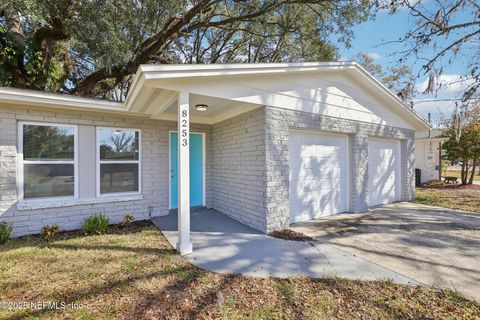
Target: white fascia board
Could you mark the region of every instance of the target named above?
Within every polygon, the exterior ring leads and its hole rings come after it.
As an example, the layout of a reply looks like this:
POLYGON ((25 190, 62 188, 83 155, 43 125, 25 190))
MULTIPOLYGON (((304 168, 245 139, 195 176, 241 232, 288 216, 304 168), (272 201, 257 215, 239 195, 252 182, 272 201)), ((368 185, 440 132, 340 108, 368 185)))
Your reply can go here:
POLYGON ((226 76, 237 75, 270 74, 292 72, 321 71, 334 71, 342 69, 354 68, 354 62, 328 62, 326 63, 272 63, 250 64, 221 64, 177 65, 142 65, 138 67, 143 73, 146 80, 173 78, 183 78, 187 77, 191 78, 200 77, 226 76))
POLYGON ((135 75, 134 80, 130 87, 131 89, 127 96, 125 103, 125 107, 127 111, 130 110, 135 101, 142 90, 144 86, 145 81, 145 77, 140 67, 139 67, 135 75))
POLYGON ((61 94, 54 94, 30 90, 10 88, 0 87, 0 103, 8 103, 17 104, 59 108, 70 108, 87 109, 100 111, 119 112, 127 112, 123 103, 113 102, 104 100, 78 97, 61 94))

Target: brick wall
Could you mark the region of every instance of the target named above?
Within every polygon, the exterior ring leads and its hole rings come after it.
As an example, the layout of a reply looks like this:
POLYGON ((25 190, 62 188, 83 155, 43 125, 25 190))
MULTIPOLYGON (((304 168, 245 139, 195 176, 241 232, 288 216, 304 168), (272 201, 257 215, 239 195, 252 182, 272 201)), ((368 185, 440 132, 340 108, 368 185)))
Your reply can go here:
POLYGON ((289 129, 303 129, 327 131, 346 134, 350 136, 351 158, 351 211, 356 212, 368 211, 368 136, 397 139, 401 140, 402 201, 407 201, 413 199, 415 194, 414 183, 414 131, 410 130, 322 116, 317 114, 294 111, 270 107, 266 107, 265 112, 266 144, 266 184, 267 232, 288 227, 289 223, 289 201, 288 197, 289 189, 288 146, 289 129))
MULTIPOLYGON (((104 114, 81 112, 61 112, 21 106, 0 106, 0 221, 14 222, 14 236, 37 233, 43 225, 57 223, 64 229, 78 229, 85 218, 94 213, 102 213, 108 216, 112 222, 117 222, 127 213, 134 214, 137 219, 145 219, 151 216, 168 214, 169 196, 169 132, 176 129, 176 122, 162 121, 131 117, 126 118, 104 114), (143 198, 129 201, 118 201, 106 203, 94 203, 33 210, 18 210, 16 181, 17 167, 16 147, 17 143, 17 123, 22 120, 74 124, 92 126, 131 127, 142 130, 142 164, 143 198)), ((263 232, 287 227, 289 223, 289 191, 288 142, 290 129, 309 129, 348 134, 350 138, 352 171, 351 192, 351 210, 355 212, 368 211, 368 163, 368 136, 401 139, 402 166, 402 200, 414 199, 414 131, 326 117, 314 114, 269 107, 257 109, 213 125, 191 125, 191 132, 206 132, 206 205, 263 232)))
POLYGON ((264 108, 260 108, 213 125, 212 136, 213 164, 213 207, 223 213, 252 227, 261 231, 266 232, 265 197, 265 140, 264 117, 264 108))
POLYGON ((415 199, 415 134, 412 130, 411 132, 406 133, 406 138, 401 141, 401 156, 403 160, 401 164, 402 184, 402 201, 410 201, 415 199))
MULTIPOLYGON (((169 196, 169 132, 176 129, 176 122, 164 121, 158 121, 142 118, 125 118, 112 115, 82 112, 69 112, 40 109, 34 107, 12 106, 0 106, 0 221, 13 222, 15 236, 38 233, 43 225, 57 223, 63 229, 69 230, 78 229, 85 218, 96 213, 102 213, 109 217, 112 223, 120 221, 126 213, 134 214, 136 219, 145 219, 151 216, 168 214, 169 196), (17 146, 17 121, 34 121, 99 126, 133 128, 142 130, 142 188, 143 198, 129 201, 118 201, 106 203, 93 203, 71 206, 30 210, 18 210, 17 205, 17 188, 16 184, 17 164, 16 150, 17 146)), ((191 124, 191 132, 206 132, 206 198, 207 206, 212 206, 211 145, 211 126, 191 124)))

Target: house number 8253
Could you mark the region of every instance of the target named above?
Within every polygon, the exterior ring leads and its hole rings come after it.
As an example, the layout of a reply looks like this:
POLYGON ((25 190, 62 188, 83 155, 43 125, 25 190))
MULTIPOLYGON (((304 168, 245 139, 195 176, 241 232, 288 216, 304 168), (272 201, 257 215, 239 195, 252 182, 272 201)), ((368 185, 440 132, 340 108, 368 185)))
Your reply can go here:
POLYGON ((188 122, 187 120, 188 114, 187 110, 182 110, 181 115, 181 132, 182 142, 182 146, 188 146, 188 141, 187 137, 188 133, 188 122))

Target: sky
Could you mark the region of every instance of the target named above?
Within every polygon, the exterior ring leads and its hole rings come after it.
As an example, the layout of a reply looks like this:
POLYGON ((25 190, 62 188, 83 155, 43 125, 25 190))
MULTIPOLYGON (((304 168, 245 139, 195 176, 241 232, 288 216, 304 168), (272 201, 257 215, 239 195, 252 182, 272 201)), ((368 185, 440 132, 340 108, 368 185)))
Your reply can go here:
MULTIPOLYGON (((398 39, 402 36, 415 25, 415 20, 410 16, 408 9, 403 9, 394 15, 390 15, 387 11, 382 11, 378 13, 375 20, 365 22, 354 27, 355 39, 353 39, 351 48, 340 48, 341 60, 352 60, 355 55, 359 53, 367 53, 373 58, 375 63, 380 64, 385 68, 393 66, 398 63, 399 55, 395 55, 395 53, 405 48, 405 44, 399 43, 382 44, 382 43, 398 39)), ((440 124, 442 119, 449 118, 456 103, 452 101, 421 102, 424 100, 429 100, 433 99, 438 100, 456 98, 460 97, 467 83, 458 83, 459 76, 464 72, 464 65, 467 61, 467 57, 461 55, 455 58, 454 63, 444 68, 443 73, 439 81, 445 84, 435 95, 432 94, 426 95, 417 92, 414 102, 414 109, 427 120, 428 113, 431 113, 432 125, 437 126, 440 124)), ((428 80, 428 76, 422 73, 416 82, 416 88, 418 92, 421 92, 425 90, 428 80)), ((407 65, 410 66, 414 74, 418 74, 420 69, 419 65, 415 65, 414 61, 407 61, 407 65)), ((434 49, 430 49, 424 52, 426 56, 430 56, 434 53, 434 49)), ((466 14, 460 13, 459 18, 465 18, 466 14)), ((428 5, 428 1, 424 1, 424 6, 428 5)))

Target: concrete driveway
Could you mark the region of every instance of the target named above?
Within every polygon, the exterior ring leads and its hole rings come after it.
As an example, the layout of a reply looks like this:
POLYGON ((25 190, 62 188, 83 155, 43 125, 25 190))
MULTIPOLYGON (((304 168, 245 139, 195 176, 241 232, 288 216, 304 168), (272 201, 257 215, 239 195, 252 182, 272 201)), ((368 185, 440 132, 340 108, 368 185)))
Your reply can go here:
POLYGON ((456 290, 466 296, 480 301, 480 214, 434 207, 410 203, 399 203, 377 207, 367 214, 344 214, 293 225, 291 229, 303 233, 316 239, 321 243, 329 244, 335 247, 431 286, 456 290))

